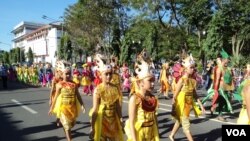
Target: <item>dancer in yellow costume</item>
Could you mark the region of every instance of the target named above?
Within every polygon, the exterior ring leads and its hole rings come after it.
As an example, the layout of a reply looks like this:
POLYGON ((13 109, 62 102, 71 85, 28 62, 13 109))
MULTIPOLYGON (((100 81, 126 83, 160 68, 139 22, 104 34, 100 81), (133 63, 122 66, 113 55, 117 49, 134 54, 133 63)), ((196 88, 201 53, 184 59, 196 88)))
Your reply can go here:
POLYGON ((23 78, 24 82, 25 83, 27 84, 29 80, 29 76, 28 67, 27 65, 24 65, 23 70, 23 76, 24 80, 23 78))
POLYGON ((37 67, 34 63, 31 67, 31 81, 33 85, 38 85, 38 72, 37 67))
POLYGON ((240 112, 239 117, 237 121, 237 124, 245 124, 250 125, 250 64, 247 64, 247 71, 244 79, 246 79, 242 82, 241 86, 242 84, 242 90, 239 91, 241 91, 242 101, 242 107, 240 112))
POLYGON ((78 87, 80 87, 80 73, 76 65, 77 64, 73 64, 72 66, 73 72, 73 82, 77 84, 78 87))
POLYGON ((170 68, 169 63, 164 63, 162 66, 162 68, 160 74, 160 83, 161 85, 160 92, 163 93, 164 96, 167 100, 169 97, 169 91, 171 87, 170 88, 169 78, 170 74, 169 69, 170 68))
POLYGON ((112 67, 113 72, 112 70, 112 76, 111 83, 115 85, 119 89, 119 93, 120 97, 119 96, 120 105, 122 105, 123 94, 121 88, 121 76, 119 74, 119 68, 117 64, 118 60, 118 58, 112 55, 111 58, 111 62, 110 64, 112 67))
MULTIPOLYGON (((52 78, 52 83, 50 93, 49 106, 51 107, 53 99, 55 98, 56 90, 56 86, 59 82, 63 80, 62 76, 63 72, 59 69, 58 68, 57 66, 59 66, 62 64, 59 64, 64 62, 58 61, 56 63, 56 67, 53 79, 52 78)), ((56 125, 59 126, 60 126, 60 120, 58 116, 56 120, 56 125)))
POLYGON ((58 118, 60 118, 60 121, 64 129, 67 140, 68 141, 72 141, 71 130, 74 126, 76 121, 76 119, 79 115, 80 109, 82 108, 84 114, 85 110, 84 104, 79 93, 78 88, 75 83, 71 81, 71 72, 69 67, 65 67, 65 63, 61 63, 56 67, 63 72, 63 80, 59 82, 56 86, 56 90, 55 97, 53 98, 49 113, 50 116, 53 112, 57 117, 58 118))
POLYGON ((129 100, 129 117, 127 121, 126 120, 125 130, 128 140, 126 141, 159 141, 158 123, 157 122, 156 112, 158 107, 158 102, 157 98, 153 95, 154 84, 155 78, 151 71, 150 70, 151 59, 150 59, 148 54, 143 50, 141 54, 137 56, 137 62, 140 62, 136 65, 135 69, 137 76, 136 84, 138 85, 138 91, 135 92, 137 93, 132 94, 129 100))
POLYGON ((170 135, 169 136, 170 141, 174 141, 174 136, 178 130, 180 126, 181 125, 182 125, 183 131, 189 141, 193 141, 193 139, 192 135, 190 131, 190 121, 189 116, 192 108, 193 109, 196 116, 200 116, 201 112, 199 108, 195 103, 195 99, 197 101, 204 114, 205 110, 201 102, 198 98, 196 91, 196 80, 192 78, 192 75, 194 71, 195 62, 194 61, 192 55, 190 55, 185 60, 184 59, 182 64, 184 67, 184 72, 185 72, 178 82, 176 86, 176 90, 174 91, 173 102, 173 108, 172 115, 176 121, 170 135))
POLYGON ((102 83, 97 86, 94 91, 93 98, 93 107, 91 111, 90 111, 92 130, 92 131, 89 137, 94 139, 94 141, 123 141, 122 124, 122 116, 121 107, 119 99, 119 88, 113 84, 111 82, 112 76, 112 69, 111 65, 103 63, 108 61, 105 57, 100 54, 96 54, 95 58, 96 60, 97 68, 101 73, 101 75, 102 83))
POLYGON ((119 68, 117 64, 116 58, 114 57, 112 57, 112 61, 110 65, 112 66, 112 70, 113 70, 111 83, 115 85, 121 90, 121 78, 119 74, 119 68))
POLYGON ((17 68, 17 77, 19 82, 22 82, 22 69, 21 65, 18 65, 17 68))

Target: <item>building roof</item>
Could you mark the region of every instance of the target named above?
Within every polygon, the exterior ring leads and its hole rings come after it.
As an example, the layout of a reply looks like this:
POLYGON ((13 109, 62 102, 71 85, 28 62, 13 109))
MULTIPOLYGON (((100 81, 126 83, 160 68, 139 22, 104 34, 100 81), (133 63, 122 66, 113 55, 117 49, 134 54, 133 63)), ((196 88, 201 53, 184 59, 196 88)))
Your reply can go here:
MULTIPOLYGON (((15 41, 13 42, 18 41, 25 39, 26 38, 28 39, 26 40, 31 40, 35 38, 40 36, 48 34, 47 33, 49 28, 54 27, 58 28, 56 29, 61 29, 62 27, 62 23, 60 22, 54 22, 56 23, 45 24, 41 24, 43 25, 35 28, 34 27, 34 31, 31 32, 16 38, 11 41, 15 41)), ((25 25, 26 24, 22 22, 18 25, 20 26, 15 26, 18 27, 14 30, 17 31, 19 30, 17 29, 22 29, 25 25)))
POLYGON ((46 25, 42 23, 38 23, 32 22, 23 21, 21 22, 15 26, 11 32, 12 33, 16 33, 16 32, 21 30, 25 27, 27 27, 31 29, 36 29, 40 27, 46 25))

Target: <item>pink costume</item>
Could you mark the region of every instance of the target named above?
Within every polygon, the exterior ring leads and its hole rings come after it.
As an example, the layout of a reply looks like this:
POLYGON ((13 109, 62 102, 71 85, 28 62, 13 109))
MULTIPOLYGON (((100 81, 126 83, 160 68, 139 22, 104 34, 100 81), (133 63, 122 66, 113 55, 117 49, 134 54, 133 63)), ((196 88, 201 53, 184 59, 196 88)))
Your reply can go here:
POLYGON ((130 90, 130 82, 131 84, 130 79, 130 75, 128 71, 128 67, 123 67, 123 72, 122 76, 123 82, 122 86, 123 90, 127 89, 125 90, 130 90))
POLYGON ((84 71, 83 69, 82 76, 82 80, 81 84, 83 85, 83 92, 86 94, 92 94, 93 89, 91 77, 91 71, 86 69, 84 71))

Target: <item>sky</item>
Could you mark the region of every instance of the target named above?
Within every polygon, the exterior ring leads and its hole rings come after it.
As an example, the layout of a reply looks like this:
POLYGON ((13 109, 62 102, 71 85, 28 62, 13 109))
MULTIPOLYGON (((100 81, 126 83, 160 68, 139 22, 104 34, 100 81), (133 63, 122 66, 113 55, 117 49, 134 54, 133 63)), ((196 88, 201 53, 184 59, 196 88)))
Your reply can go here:
POLYGON ((0 0, 0 50, 2 50, 9 51, 12 45, 12 41, 14 37, 14 36, 11 32, 16 25, 23 21, 35 22, 49 24, 47 23, 54 22, 51 20, 47 20, 42 18, 43 16, 44 15, 52 19, 60 21, 60 17, 63 16, 66 7, 67 8, 71 5, 75 4, 78 0, 0 0))

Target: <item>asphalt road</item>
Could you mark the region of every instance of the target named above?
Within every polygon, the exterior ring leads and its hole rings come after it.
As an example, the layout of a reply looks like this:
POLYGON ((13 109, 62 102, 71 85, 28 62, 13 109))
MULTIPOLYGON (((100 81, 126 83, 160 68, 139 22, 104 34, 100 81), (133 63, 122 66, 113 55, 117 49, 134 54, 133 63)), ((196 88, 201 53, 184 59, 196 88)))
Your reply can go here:
MULTIPOLYGON (((3 90, 0 86, 0 141, 66 141, 66 139, 62 128, 55 126, 55 117, 51 116, 48 116, 49 104, 49 88, 33 87, 17 83, 10 82, 8 83, 9 89, 3 90)), ((191 120, 191 131, 195 141, 222 141, 221 132, 221 128, 223 124, 235 124, 240 110, 240 103, 234 100, 233 105, 234 109, 234 114, 226 114, 227 122, 218 121, 215 116, 210 117, 209 112, 201 117, 197 118, 194 117, 192 111, 191 120)), ((160 104, 158 112, 159 134, 160 132, 161 141, 167 140, 174 123, 170 116, 171 106, 171 99, 166 100, 161 96, 159 96, 160 104)), ((86 114, 82 114, 77 118, 77 123, 73 129, 72 133, 74 141, 89 141, 88 137, 90 128, 88 112, 92 105, 92 97, 83 95, 81 96, 86 106, 87 110, 86 114)), ((127 94, 124 92, 123 111, 124 120, 128 118, 128 113, 127 106, 128 101, 127 94)), ((177 141, 182 141, 187 139, 181 129, 181 127, 175 137, 177 141)), ((205 93, 202 89, 197 92, 201 97, 205 96, 205 93)), ((209 102, 205 105, 209 106, 209 102)), ((126 139, 126 135, 124 135, 124 139, 126 139)), ((155 87, 158 89, 159 85, 155 87)))

